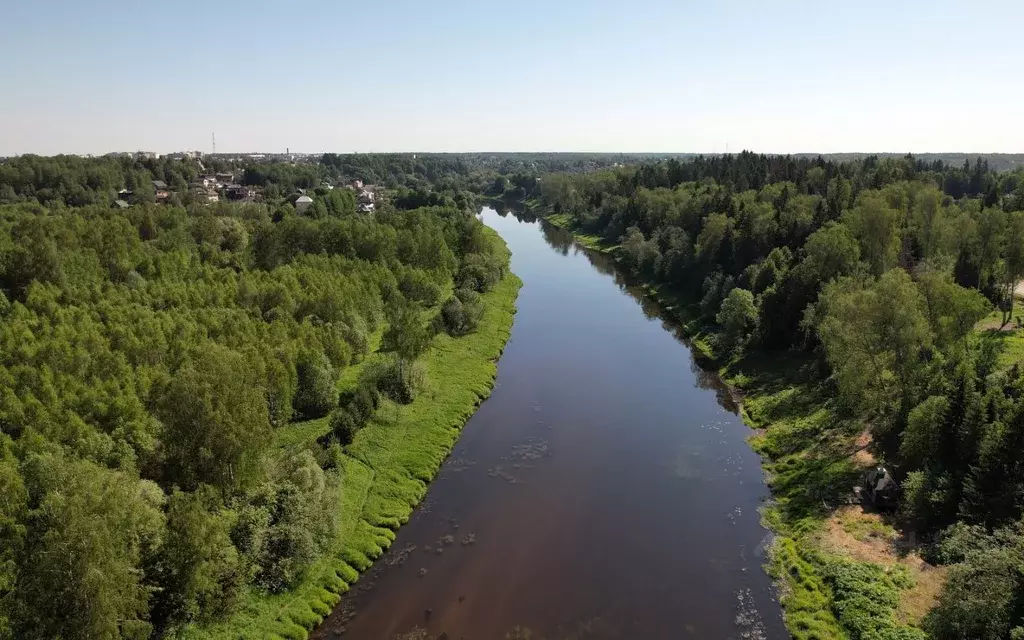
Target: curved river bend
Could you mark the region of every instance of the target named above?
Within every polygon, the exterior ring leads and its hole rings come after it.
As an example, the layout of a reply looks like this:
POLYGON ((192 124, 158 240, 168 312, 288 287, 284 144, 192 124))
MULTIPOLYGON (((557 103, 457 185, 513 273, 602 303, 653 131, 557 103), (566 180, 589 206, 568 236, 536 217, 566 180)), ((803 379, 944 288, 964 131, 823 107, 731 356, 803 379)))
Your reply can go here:
POLYGON ((745 440, 750 434, 713 376, 700 370, 672 324, 662 319, 659 308, 630 288, 609 257, 577 248, 568 234, 543 223, 523 222, 485 208, 482 220, 501 234, 513 252, 512 269, 524 281, 512 334, 500 363, 494 392, 472 417, 421 506, 401 529, 390 551, 365 575, 312 637, 316 638, 389 639, 421 629, 407 637, 487 640, 503 638, 633 640, 787 638, 769 578, 762 569, 767 531, 760 526, 758 509, 767 496, 759 460, 745 440))

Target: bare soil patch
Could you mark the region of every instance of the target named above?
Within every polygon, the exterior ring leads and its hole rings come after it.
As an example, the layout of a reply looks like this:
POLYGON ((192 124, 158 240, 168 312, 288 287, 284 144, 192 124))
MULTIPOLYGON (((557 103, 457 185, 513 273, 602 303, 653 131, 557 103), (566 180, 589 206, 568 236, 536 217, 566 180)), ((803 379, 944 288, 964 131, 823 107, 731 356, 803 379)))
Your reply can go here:
POLYGON ((903 592, 897 615, 900 622, 906 624, 917 624, 935 604, 946 577, 947 568, 934 566, 921 559, 915 546, 900 536, 883 515, 859 505, 847 505, 839 508, 826 523, 822 536, 822 545, 826 550, 864 562, 870 562, 886 567, 898 565, 906 566, 915 586, 903 592))

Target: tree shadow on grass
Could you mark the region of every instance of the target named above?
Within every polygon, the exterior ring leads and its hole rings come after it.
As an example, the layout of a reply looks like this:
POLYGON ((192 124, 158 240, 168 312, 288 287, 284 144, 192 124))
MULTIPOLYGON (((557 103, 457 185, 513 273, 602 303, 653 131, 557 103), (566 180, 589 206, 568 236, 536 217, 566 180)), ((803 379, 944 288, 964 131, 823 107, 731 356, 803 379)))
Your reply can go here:
POLYGON ((764 430, 754 439, 753 445, 765 458, 777 509, 784 522, 794 525, 805 519, 826 518, 838 505, 849 503, 862 471, 854 458, 862 426, 859 422, 841 418, 831 386, 818 375, 817 362, 811 355, 797 352, 756 352, 730 364, 724 373, 742 389, 745 413, 754 425, 764 430))
POLYGON ((861 472, 852 462, 848 455, 814 456, 794 454, 768 466, 772 475, 770 483, 776 498, 777 507, 786 522, 793 523, 809 518, 823 518, 829 516, 836 507, 849 501, 854 487, 860 476, 861 472))

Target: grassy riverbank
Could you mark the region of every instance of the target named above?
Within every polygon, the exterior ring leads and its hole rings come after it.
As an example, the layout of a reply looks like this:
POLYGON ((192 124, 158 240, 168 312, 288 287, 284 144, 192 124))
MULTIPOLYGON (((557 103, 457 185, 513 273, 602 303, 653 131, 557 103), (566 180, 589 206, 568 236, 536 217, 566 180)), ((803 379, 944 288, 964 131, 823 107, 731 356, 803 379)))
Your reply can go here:
POLYGON ((587 248, 593 250, 608 253, 612 253, 617 245, 608 242, 599 236, 582 233, 578 229, 574 229, 574 222, 572 218, 569 214, 549 214, 543 217, 552 225, 572 232, 576 241, 587 248))
MULTIPOLYGON (((848 503, 861 473, 875 462, 866 449, 866 425, 860 420, 841 417, 835 404, 834 395, 814 369, 814 361, 802 353, 754 351, 739 359, 717 358, 711 339, 718 327, 700 313, 699 300, 661 284, 647 284, 642 289, 682 326, 697 360, 706 368, 716 369, 741 399, 741 416, 756 431, 750 442, 762 459, 774 500, 763 511, 764 522, 777 536, 769 556, 768 569, 778 581, 786 626, 797 640, 831 640, 836 638, 910 640, 926 637, 916 626, 931 607, 941 586, 945 571, 922 562, 911 545, 901 545, 901 536, 886 518, 848 503)), ((571 216, 547 214, 547 222, 572 231, 583 245, 614 254, 615 246, 574 230, 571 216)))
MULTIPOLYGON (((437 335, 422 360, 427 372, 427 385, 411 405, 384 404, 346 450, 342 461, 341 526, 332 552, 313 565, 297 588, 278 596, 249 592, 241 611, 222 624, 186 630, 181 637, 193 640, 219 640, 243 638, 306 639, 308 632, 321 622, 352 584, 391 545, 397 528, 407 521, 414 507, 425 497, 427 486, 458 439, 462 427, 481 402, 490 394, 496 374, 496 361, 509 337, 521 280, 509 273, 493 290, 480 296, 486 310, 477 331, 456 339, 444 334, 437 335)), ((283 448, 299 446, 324 434, 329 428, 326 419, 288 426, 278 433, 278 445, 283 448)), ((359 371, 347 372, 354 380, 359 371)))

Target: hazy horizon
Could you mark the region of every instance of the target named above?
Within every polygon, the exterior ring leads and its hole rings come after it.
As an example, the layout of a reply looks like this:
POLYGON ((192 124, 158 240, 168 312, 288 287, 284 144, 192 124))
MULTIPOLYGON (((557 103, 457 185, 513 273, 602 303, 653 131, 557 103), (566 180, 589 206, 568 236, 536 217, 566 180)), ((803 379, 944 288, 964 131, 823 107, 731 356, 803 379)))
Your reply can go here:
POLYGON ((220 153, 468 152, 733 153, 746 149, 764 153, 1024 153, 1024 127, 1017 125, 1024 84, 1015 80, 1024 64, 1024 53, 1016 45, 1024 4, 1008 0, 869 2, 827 7, 791 0, 771 4, 745 1, 700 4, 660 0, 641 0, 626 7, 609 0, 568 0, 555 6, 532 0, 515 5, 452 0, 431 4, 394 0, 369 6, 313 0, 277 5, 178 3, 170 13, 152 5, 116 0, 79 3, 59 0, 11 5, 0 28, 0 79, 9 89, 0 105, 0 155, 102 154, 115 151, 211 151, 211 133, 216 133, 220 153))
MULTIPOLYGON (((864 156, 904 156, 908 154, 915 156, 1008 156, 1024 156, 1024 151, 997 152, 952 150, 942 151, 836 151, 823 152, 809 151, 780 152, 739 149, 724 151, 594 151, 570 149, 549 150, 525 149, 500 149, 456 151, 404 149, 360 151, 325 150, 321 151, 252 149, 248 150, 218 150, 216 155, 230 156, 273 155, 315 156, 327 153, 349 154, 446 155, 550 154, 653 156, 665 157, 690 156, 735 155, 745 151, 771 156, 864 156)), ((36 155, 47 157, 65 155, 101 157, 110 154, 154 153, 160 156, 199 151, 206 155, 212 155, 209 150, 183 148, 162 150, 141 148, 137 149, 119 149, 102 152, 75 153, 71 152, 39 153, 30 151, 18 154, 0 154, 0 157, 16 157, 26 155, 36 155)))

